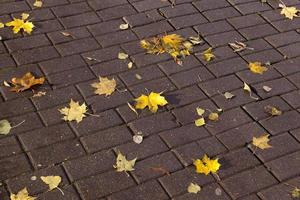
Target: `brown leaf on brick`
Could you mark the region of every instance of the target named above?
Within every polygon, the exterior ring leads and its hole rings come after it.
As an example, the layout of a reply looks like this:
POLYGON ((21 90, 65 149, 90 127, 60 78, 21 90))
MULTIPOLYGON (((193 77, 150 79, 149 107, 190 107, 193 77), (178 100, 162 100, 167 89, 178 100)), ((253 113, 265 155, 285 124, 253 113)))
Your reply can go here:
POLYGON ((20 78, 13 78, 12 77, 11 82, 13 85, 13 89, 12 87, 11 91, 16 92, 21 92, 25 90, 29 89, 35 85, 40 85, 44 83, 45 79, 44 77, 39 78, 35 78, 30 72, 28 72, 20 78))

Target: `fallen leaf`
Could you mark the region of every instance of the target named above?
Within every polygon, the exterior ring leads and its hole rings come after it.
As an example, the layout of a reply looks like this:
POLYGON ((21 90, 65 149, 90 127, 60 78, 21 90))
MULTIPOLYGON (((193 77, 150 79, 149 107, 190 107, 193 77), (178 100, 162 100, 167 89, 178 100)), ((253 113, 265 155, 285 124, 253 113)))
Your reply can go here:
POLYGON ((222 194, 222 190, 220 188, 216 188, 215 190, 215 194, 218 196, 221 196, 222 194))
POLYGON ((3 85, 7 87, 11 87, 11 86, 7 81, 3 81, 3 85))
POLYGON ((4 28, 5 27, 4 23, 1 23, 0 21, 0 28, 4 28))
POLYGON ((196 168, 196 172, 199 173, 205 173, 203 174, 208 175, 210 173, 216 173, 219 169, 221 165, 218 161, 218 157, 217 159, 210 159, 207 155, 203 155, 205 156, 201 159, 196 159, 193 163, 196 168))
POLYGON ((125 30, 129 28, 129 24, 127 23, 123 24, 122 24, 118 27, 122 30, 125 30))
POLYGON ((23 30, 23 31, 29 34, 31 34, 32 31, 34 27, 33 23, 26 19, 29 18, 25 16, 29 15, 25 13, 22 14, 22 19, 14 18, 14 20, 5 24, 7 26, 11 26, 13 27, 13 31, 15 34, 19 32, 22 28, 23 30))
POLYGON ((228 99, 233 99, 231 98, 235 97, 235 95, 229 92, 225 92, 224 95, 225 98, 228 99))
POLYGON ((300 189, 296 187, 295 187, 291 193, 292 197, 294 198, 298 198, 299 200, 300 196, 300 189))
POLYGON ((128 54, 121 52, 118 53, 118 58, 122 60, 124 60, 128 58, 128 54))
POLYGON ((219 114, 214 112, 213 112, 209 114, 208 119, 212 121, 218 121, 219 119, 219 114))
POLYGON ((127 103, 128 107, 138 116, 138 113, 134 107, 128 102, 127 103))
POLYGON ((190 183, 190 184, 187 189, 188 192, 191 193, 197 194, 197 193, 201 191, 201 187, 197 184, 195 183, 190 183))
POLYGON ((61 181, 61 177, 59 176, 41 176, 41 178, 40 176, 41 180, 49 186, 49 191, 53 190, 53 189, 57 188, 61 181))
POLYGON ((271 87, 267 86, 263 86, 263 90, 266 92, 269 92, 273 89, 271 87))
POLYGON ((291 20, 295 17, 300 17, 296 14, 300 11, 295 7, 287 7, 287 6, 283 4, 279 4, 279 7, 282 8, 281 13, 279 14, 285 15, 285 17, 291 20))
POLYGON ((43 3, 41 0, 36 0, 33 5, 36 7, 42 7, 43 3))
POLYGON ((0 134, 3 135, 7 135, 9 133, 12 128, 9 122, 10 121, 3 119, 5 120, 0 120, 0 134))
POLYGON ((263 64, 260 62, 250 62, 248 66, 253 73, 262 74, 266 71, 268 70, 268 68, 261 65, 263 64))
POLYGON ((111 80, 106 77, 99 77, 99 82, 91 84, 92 87, 96 88, 95 92, 94 92, 95 94, 108 96, 112 94, 115 91, 117 83, 116 82, 114 78, 112 79, 111 80))
POLYGON ((273 106, 268 105, 264 107, 265 112, 266 112, 272 116, 278 116, 282 115, 282 111, 273 106))
POLYGON ((202 116, 202 118, 200 118, 196 120, 195 121, 195 125, 198 127, 204 126, 206 123, 205 124, 205 120, 202 116))
POLYGON ((12 87, 11 91, 16 92, 21 92, 25 90, 29 89, 33 86, 36 85, 40 85, 44 83, 45 79, 44 77, 38 78, 37 79, 29 72, 28 72, 20 78, 12 78, 11 82, 13 85, 13 89, 12 87))
POLYGON ((142 95, 136 99, 134 100, 136 101, 135 108, 138 109, 143 109, 148 106, 149 110, 153 113, 156 113, 158 109, 158 106, 163 106, 169 103, 167 101, 165 98, 166 97, 161 96, 162 93, 159 93, 151 92, 150 95, 146 96, 147 95, 142 95))
POLYGON ((198 115, 201 116, 205 113, 205 110, 199 107, 197 107, 196 110, 198 115))
POLYGON ((10 200, 34 200, 37 198, 35 197, 29 196, 29 194, 27 190, 27 188, 25 188, 21 190, 16 194, 11 194, 10 196, 10 200))
POLYGON ((215 59, 215 56, 212 52, 212 48, 211 47, 209 48, 203 52, 202 53, 204 60, 208 62, 212 60, 214 57, 215 59))
POLYGON ((69 104, 70 107, 65 107, 59 110, 61 114, 66 115, 62 118, 66 121, 71 121, 75 120, 77 123, 81 122, 84 117, 86 117, 85 113, 87 112, 87 108, 84 102, 82 105, 79 105, 79 102, 75 102, 71 99, 70 103, 69 104))
POLYGON ((46 94, 46 92, 40 91, 32 96, 33 98, 38 97, 45 96, 46 94))
POLYGON ((112 166, 117 169, 115 170, 118 172, 122 172, 132 171, 135 169, 133 168, 135 164, 137 158, 136 158, 132 160, 127 160, 125 156, 120 152, 119 151, 116 159, 116 165, 112 166))
POLYGON ((139 132, 133 136, 133 141, 137 144, 141 144, 143 140, 143 134, 140 132, 139 132))
POLYGON ((252 91, 250 87, 247 83, 244 82, 244 88, 243 86, 244 91, 248 92, 251 98, 257 100, 258 100, 258 98, 253 96, 252 95, 252 91))
POLYGON ((191 36, 190 38, 189 36, 189 40, 193 45, 197 45, 202 43, 203 42, 200 38, 200 36, 194 37, 195 36, 191 36))
POLYGON ((261 149, 267 149, 272 147, 269 143, 268 145, 269 139, 269 135, 265 135, 258 137, 259 138, 253 137, 252 142, 253 145, 261 149))
POLYGON ((233 43, 229 43, 229 45, 232 49, 233 47, 234 52, 240 52, 246 49, 253 50, 255 49, 248 47, 247 46, 247 45, 241 42, 237 42, 237 41, 233 43))
POLYGON ((133 63, 131 62, 129 62, 128 65, 128 69, 131 69, 133 67, 133 63))
POLYGON ((67 32, 61 31, 60 33, 63 35, 67 37, 70 37, 71 35, 71 34, 67 32))
POLYGON ((139 80, 143 79, 142 78, 142 76, 138 74, 135 74, 135 77, 139 80))

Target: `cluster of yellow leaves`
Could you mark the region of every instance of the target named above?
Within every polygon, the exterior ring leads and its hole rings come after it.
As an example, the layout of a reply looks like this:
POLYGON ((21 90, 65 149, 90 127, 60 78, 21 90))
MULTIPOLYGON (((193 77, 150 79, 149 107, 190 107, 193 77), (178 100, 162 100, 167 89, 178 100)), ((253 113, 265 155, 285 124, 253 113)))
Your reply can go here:
POLYGON ((92 87, 96 88, 95 93, 95 94, 108 96, 112 94, 115 90, 117 85, 115 79, 111 79, 111 80, 105 77, 99 77, 99 81, 100 82, 91 84, 92 87))
POLYGON ((202 51, 203 59, 208 62, 215 58, 215 56, 212 51, 212 48, 211 47, 209 48, 203 52, 202 51))
POLYGON ((169 54, 177 61, 186 56, 190 55, 191 50, 192 52, 193 43, 185 39, 181 36, 176 34, 169 34, 171 35, 167 35, 160 37, 154 37, 150 39, 146 40, 141 40, 140 43, 141 47, 147 50, 147 53, 152 54, 160 54, 165 53, 165 52, 169 54))
POLYGON ((14 18, 14 20, 5 24, 6 26, 13 27, 13 31, 15 34, 19 32, 23 29, 23 31, 29 34, 31 34, 32 31, 34 27, 33 23, 28 20, 29 14, 23 13, 21 18, 22 19, 14 18))
POLYGON ((79 103, 80 102, 75 102, 71 99, 70 103, 69 104, 70 107, 65 107, 61 109, 59 109, 60 113, 64 115, 63 119, 66 121, 71 121, 75 120, 77 123, 81 122, 84 117, 86 117, 85 113, 87 112, 87 108, 84 102, 81 106, 79 103))
POLYGON ((132 171, 135 169, 133 168, 135 164, 137 158, 136 158, 132 160, 127 160, 125 156, 120 152, 119 151, 116 159, 116 163, 113 167, 115 168, 117 172, 121 172, 125 171, 124 172, 132 171))
POLYGON ((156 113, 158 109, 158 106, 163 106, 169 103, 167 101, 165 98, 166 97, 161 96, 162 93, 159 93, 151 92, 148 96, 144 94, 134 100, 136 101, 135 108, 138 109, 143 109, 148 106, 149 110, 153 113, 156 113))
MULTIPOLYGON (((197 107, 196 109, 197 113, 200 117, 199 119, 195 120, 195 124, 197 127, 204 126, 206 123, 204 118, 203 115, 205 112, 205 110, 201 108, 197 107)), ((210 112, 209 116, 208 114, 208 118, 210 121, 214 121, 214 122, 219 120, 219 113, 217 113, 220 112, 222 112, 222 109, 218 109, 218 111, 218 112, 212 112, 210 112)))
POLYGON ((207 155, 203 155, 205 156, 201 159, 196 159, 193 163, 196 168, 196 172, 199 173, 205 173, 203 174, 208 175, 210 173, 216 173, 219 169, 221 165, 218 161, 218 157, 217 159, 210 159, 207 155))
POLYGON ((252 142, 253 145, 263 150, 263 149, 267 149, 273 147, 268 143, 269 141, 269 135, 265 134, 267 135, 263 135, 259 137, 253 137, 252 142))
POLYGON ((263 67, 261 62, 250 62, 248 66, 251 72, 252 71, 253 73, 262 74, 268 70, 268 68, 264 66, 263 67))
POLYGON ((285 15, 285 17, 291 20, 295 17, 299 17, 298 12, 299 14, 299 10, 295 7, 288 7, 282 3, 278 5, 280 6, 279 7, 282 9, 280 14, 285 15))
POLYGON ((29 194, 27 190, 27 188, 25 188, 21 190, 16 194, 11 194, 10 196, 10 200, 34 200, 37 198, 35 197, 29 196, 29 194))
POLYGON ((12 77, 11 82, 13 86, 13 89, 12 87, 11 91, 16 92, 21 92, 25 90, 29 89, 33 86, 36 85, 40 85, 44 83, 45 79, 44 77, 39 78, 35 78, 30 72, 28 72, 20 78, 13 78, 12 77))

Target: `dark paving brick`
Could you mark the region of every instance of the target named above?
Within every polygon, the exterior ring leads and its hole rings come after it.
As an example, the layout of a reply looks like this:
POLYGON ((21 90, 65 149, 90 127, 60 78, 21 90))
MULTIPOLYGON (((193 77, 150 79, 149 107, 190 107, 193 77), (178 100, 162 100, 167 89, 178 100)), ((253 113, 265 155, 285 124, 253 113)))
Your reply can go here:
POLYGON ((300 106, 299 101, 299 99, 300 95, 299 90, 298 90, 282 95, 282 98, 286 101, 294 108, 298 108, 300 106))
POLYGON ((86 25, 93 24, 100 22, 100 20, 96 13, 92 12, 87 12, 89 13, 85 13, 77 15, 61 18, 62 23, 66 28, 70 28, 75 27, 86 25))
POLYGON ((227 7, 225 8, 221 8, 213 10, 208 11, 204 11, 203 14, 206 17, 211 21, 215 21, 224 19, 233 17, 240 16, 239 12, 235 9, 232 7, 227 7))
POLYGON ((0 11, 0 15, 1 15, 17 12, 23 11, 27 11, 30 10, 29 7, 25 1, 21 2, 12 2, 2 3, 0 11))
POLYGON ((132 15, 128 16, 124 16, 123 19, 132 27, 140 26, 141 25, 145 25, 154 22, 158 20, 161 20, 165 18, 163 16, 159 14, 158 10, 154 9, 154 10, 147 11, 145 12, 132 15))
MULTIPOLYGON (((70 44, 73 44, 69 41, 71 41, 75 39, 80 39, 89 37, 91 35, 85 27, 76 27, 78 28, 67 29, 69 30, 61 31, 52 32, 48 34, 47 34, 50 39, 54 44, 58 44, 66 42, 70 42, 68 45, 60 45, 61 49, 62 47, 66 48, 66 46, 70 46, 70 44), (63 34, 70 34, 70 36, 66 36, 63 34)), ((80 45, 79 43, 78 45, 80 45)))
POLYGON ((194 27, 196 31, 197 31, 203 35, 203 36, 210 35, 218 33, 220 33, 233 30, 233 28, 228 22, 224 20, 220 20, 220 21, 198 25, 194 27))
POLYGON ((125 0, 115 0, 117 1, 104 0, 100 2, 96 0, 92 0, 88 2, 91 7, 96 10, 99 10, 107 8, 112 7, 119 5, 125 4, 128 2, 125 0))
POLYGON ((238 10, 243 14, 246 15, 246 14, 255 13, 259 13, 266 10, 270 10, 272 8, 267 4, 261 4, 261 2, 248 2, 250 3, 240 4, 234 7, 238 10))
POLYGON ((283 60, 284 58, 279 52, 274 49, 269 49, 267 50, 266 50, 243 56, 243 58, 249 62, 253 62, 258 61, 262 63, 265 63, 270 62, 271 64, 283 60))
POLYGON ((169 2, 163 1, 158 1, 153 3, 151 0, 144 0, 137 2, 133 3, 133 6, 140 12, 153 9, 163 7, 170 5, 169 2))
POLYGON ((248 84, 252 84, 266 81, 279 78, 282 76, 278 71, 271 68, 269 68, 267 73, 265 73, 261 75, 257 76, 258 75, 251 72, 251 71, 247 69, 248 70, 241 71, 236 73, 236 74, 240 79, 248 84))
POLYGON ((200 24, 207 22, 207 21, 203 16, 202 14, 198 13, 199 14, 195 14, 183 16, 172 18, 168 21, 177 29, 180 29, 186 27, 192 26, 200 24))
POLYGON ((99 43, 104 47, 106 47, 119 44, 136 40, 137 38, 134 33, 130 30, 125 30, 120 32, 110 33, 105 35, 99 36, 96 38, 99 43))
POLYGON ((279 47, 280 46, 289 44, 297 42, 299 42, 299 33, 298 33, 294 31, 288 31, 290 32, 286 32, 270 36, 265 38, 265 39, 275 47, 279 47))
POLYGON ((158 34, 166 32, 171 31, 173 30, 172 26, 166 21, 162 21, 154 23, 153 23, 138 27, 132 29, 140 38, 146 38, 152 36, 154 36, 158 34))
POLYGON ((125 23, 122 20, 118 19, 114 20, 112 20, 91 25, 87 26, 88 30, 95 36, 96 36, 112 32, 118 31, 119 29, 120 24, 125 23))
POLYGON ((299 67, 298 66, 299 62, 300 64, 300 59, 298 58, 294 58, 296 59, 291 59, 280 62, 273 65, 275 69, 279 71, 281 74, 285 75, 292 74, 296 72, 300 71, 299 67))
POLYGON ((12 136, 8 137, 5 137, 0 139, 0 158, 1 158, 14 155, 17 154, 22 153, 22 149, 21 146, 18 141, 16 137, 12 136))
MULTIPOLYGON (((247 27, 254 26, 265 23, 264 19, 262 18, 257 14, 249 14, 251 15, 246 15, 238 17, 236 17, 228 19, 229 23, 236 28, 239 29, 247 27)), ((244 5, 246 4, 241 4, 244 5)))
POLYGON ((28 113, 28 114, 16 116, 17 117, 8 118, 9 121, 12 126, 16 125, 22 122, 22 126, 18 126, 12 129, 10 132, 12 134, 16 133, 17 134, 21 132, 25 132, 30 130, 34 130, 35 129, 40 128, 43 126, 41 120, 37 114, 35 113, 28 113))
POLYGON ((30 101, 31 100, 21 98, 19 99, 8 101, 5 102, 0 104, 0 108, 1 112, 0 114, 0 118, 4 118, 14 116, 23 114, 34 111, 35 110, 34 107, 30 101))
POLYGON ((165 17, 170 18, 179 16, 186 15, 194 13, 198 12, 197 11, 197 10, 191 3, 187 3, 185 4, 180 4, 174 8, 170 6, 159 9, 164 15, 165 17))
POLYGON ((124 4, 126 5, 122 5, 114 7, 101 10, 97 12, 98 15, 105 21, 106 21, 117 18, 122 18, 120 17, 136 14, 136 10, 129 4, 124 4))
POLYGON ((219 77, 231 74, 248 68, 247 63, 241 58, 232 58, 234 59, 229 59, 225 61, 212 64, 208 65, 207 68, 217 77, 219 77))
POLYGON ((57 17, 63 17, 73 15, 79 14, 90 11, 91 9, 86 2, 82 2, 80 3, 70 4, 59 6, 52 8, 52 10, 57 17))
POLYGON ((50 43, 46 36, 44 35, 34 35, 36 36, 32 36, 24 38, 15 39, 6 41, 5 43, 9 50, 9 51, 13 52, 14 51, 24 50, 38 47, 50 45, 50 43))
POLYGON ((279 51, 285 56, 289 58, 296 57, 300 55, 299 52, 300 47, 300 43, 294 43, 280 48, 278 48, 278 52, 279 51))
POLYGON ((278 33, 277 32, 271 25, 267 24, 260 24, 262 25, 258 25, 251 27, 240 29, 239 31, 243 36, 249 40, 252 39, 254 39, 270 35, 278 33))
POLYGON ((203 1, 198 1, 194 3, 194 4, 201 12, 207 10, 211 10, 219 8, 227 7, 231 5, 225 0, 201 0, 203 1))

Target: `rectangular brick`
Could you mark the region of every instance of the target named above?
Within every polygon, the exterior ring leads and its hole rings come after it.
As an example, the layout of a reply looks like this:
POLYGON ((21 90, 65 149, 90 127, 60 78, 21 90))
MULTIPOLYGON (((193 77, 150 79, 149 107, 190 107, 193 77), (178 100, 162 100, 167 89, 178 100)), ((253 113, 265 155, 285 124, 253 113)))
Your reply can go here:
POLYGON ((268 49, 270 50, 266 50, 259 52, 243 56, 243 58, 249 62, 254 62, 258 61, 262 63, 265 63, 270 62, 271 64, 275 63, 284 59, 284 58, 277 50, 273 49, 268 49))
POLYGON ((115 1, 107 0, 102 0, 101 2, 97 0, 91 0, 87 2, 89 3, 89 5, 95 10, 99 10, 115 6, 124 4, 129 3, 125 0, 113 0, 115 1))
POLYGON ((296 72, 299 72, 300 70, 300 68, 298 67, 300 63, 300 58, 293 58, 295 59, 291 59, 285 60, 281 62, 275 64, 272 66, 282 74, 285 75, 292 74, 296 72))
POLYGON ((36 36, 31 36, 22 38, 5 41, 5 43, 11 53, 12 52, 22 50, 24 50, 38 47, 50 45, 50 43, 46 36, 44 35, 34 35, 36 36))
POLYGON ((266 81, 279 78, 283 76, 276 70, 272 68, 269 68, 267 73, 262 74, 258 76, 252 72, 248 69, 243 71, 237 72, 236 75, 244 82, 248 84, 252 84, 266 81))
POLYGON ((270 35, 272 35, 278 33, 276 29, 272 26, 269 24, 261 24, 252 27, 242 28, 244 29, 239 29, 239 31, 243 36, 249 40, 258 38, 263 37, 270 35))
POLYGON ((17 2, 13 2, 1 3, 0 14, 1 15, 8 14, 16 12, 26 11, 30 10, 30 9, 26 2, 24 1, 21 1, 17 2))
POLYGON ((234 29, 228 22, 224 20, 219 20, 221 21, 212 22, 199 25, 198 25, 194 27, 196 31, 200 32, 202 36, 205 36, 220 33, 230 31, 234 29))
MULTIPOLYGON (((108 76, 122 72, 127 71, 128 71, 128 61, 124 60, 116 59, 118 60, 115 60, 104 62, 90 66, 90 67, 95 74, 99 76, 108 76), (110 67, 113 66, 115 67, 110 67)), ((113 54, 112 56, 114 56, 113 54)))
POLYGON ((87 26, 88 30, 95 36, 96 36, 108 33, 115 32, 119 31, 120 30, 119 25, 120 27, 120 24, 124 23, 123 20, 119 19, 115 19, 117 20, 112 20, 95 24, 87 26))
POLYGON ((161 8, 159 7, 164 7, 170 5, 170 3, 166 1, 157 1, 153 2, 152 0, 144 0, 140 1, 133 3, 133 6, 140 12, 141 12, 154 9, 161 8))
POLYGON ((177 17, 169 19, 169 21, 176 29, 180 29, 186 27, 192 26, 200 24, 207 22, 208 21, 204 18, 202 14, 198 13, 194 14, 182 16, 177 17))
POLYGON ((169 55, 165 53, 164 54, 156 55, 141 53, 136 55, 135 55, 131 57, 132 60, 134 64, 138 67, 142 67, 148 65, 155 64, 164 61, 169 60, 171 59, 169 55))
POLYGON ((247 64, 242 58, 238 57, 236 58, 228 59, 228 60, 216 63, 211 64, 206 67, 217 77, 219 77, 231 74, 248 68, 247 64))
POLYGON ((61 18, 61 21, 64 26, 64 27, 69 28, 81 26, 97 23, 99 23, 101 21, 97 15, 93 12, 88 12, 81 14, 72 16, 61 18))
POLYGON ((300 55, 299 51, 300 47, 300 43, 298 42, 299 43, 295 43, 282 47, 278 48, 278 51, 282 53, 282 54, 288 58, 296 57, 300 55))
POLYGON ((299 90, 298 90, 282 95, 282 98, 290 105, 294 108, 299 108, 300 106, 300 94, 299 90))
POLYGON ((70 4, 54 7, 53 6, 52 10, 57 17, 63 17, 73 15, 80 14, 86 12, 91 11, 91 9, 86 2, 81 2, 79 3, 70 4))
POLYGON ((275 47, 277 48, 278 47, 289 44, 298 42, 300 41, 299 37, 299 33, 298 33, 295 31, 288 31, 290 32, 281 33, 274 35, 266 37, 265 39, 275 47))
POLYGON ((211 21, 215 21, 229 18, 239 16, 241 15, 237 10, 232 7, 225 7, 227 8, 222 8, 206 11, 205 10, 202 14, 206 17, 211 21))
POLYGON ((118 18, 121 18, 125 16, 136 14, 136 10, 129 4, 123 4, 125 5, 120 5, 115 7, 104 9, 97 12, 98 15, 105 21, 107 21, 118 18))
POLYGON ((104 35, 96 37, 97 41, 104 47, 106 47, 119 44, 136 40, 137 38, 134 33, 130 30, 124 30, 119 32, 111 33, 104 35))
POLYGON ((173 29, 171 25, 166 21, 159 21, 159 22, 148 24, 146 25, 133 28, 133 31, 137 34, 139 38, 146 38, 152 36, 158 35, 158 34, 166 32, 173 31, 173 29))
POLYGON ((267 4, 261 4, 261 2, 248 2, 250 3, 240 4, 234 7, 238 10, 244 15, 253 13, 257 13, 267 10, 271 10, 272 8, 267 4))
MULTIPOLYGON (((51 7, 61 5, 62 5, 70 3, 66 0, 50 0, 46 1, 43 5, 43 7, 51 7)), ((35 1, 36 0, 28 0, 29 4, 33 7, 31 8, 35 8, 33 5, 35 1)))
POLYGON ((78 27, 76 28, 68 29, 68 30, 52 32, 47 34, 50 39, 51 40, 53 44, 58 44, 66 42, 68 42, 72 41, 76 39, 80 39, 90 37, 91 35, 85 27, 78 27), (70 34, 69 36, 65 36, 64 34, 70 34))
POLYGON ((15 136, 11 136, 9 137, 5 137, 0 139, 0 158, 16 155, 15 154, 23 153, 21 152, 23 151, 19 142, 15 136))
POLYGON ((185 3, 187 4, 180 4, 174 7, 170 6, 159 9, 164 15, 165 17, 170 18, 180 16, 186 15, 194 13, 197 13, 197 9, 190 3, 185 3))
POLYGON ((10 122, 10 124, 13 126, 23 122, 22 125, 15 127, 12 130, 11 128, 10 134, 16 134, 27 131, 32 130, 43 127, 42 121, 36 113, 29 113, 24 115, 19 115, 15 117, 6 119, 10 122))
POLYGON ((93 51, 82 54, 82 55, 88 63, 95 63, 95 61, 88 61, 87 57, 89 57, 93 59, 96 59, 97 62, 101 62, 110 60, 114 59, 118 57, 118 53, 120 52, 120 48, 116 46, 112 47, 104 48, 102 49, 93 51))
POLYGON ((24 114, 35 110, 31 103, 28 99, 24 98, 19 98, 19 99, 8 101, 5 102, 0 104, 0 108, 1 112, 0 114, 0 118, 5 118, 18 115, 24 114))
POLYGON ((33 32, 33 34, 49 33, 50 32, 61 30, 63 29, 63 27, 57 19, 53 19, 53 20, 40 21, 35 23, 35 25, 39 28, 35 28, 33 32))
POLYGON ((265 23, 264 19, 257 14, 249 14, 251 15, 246 15, 232 18, 228 19, 229 23, 231 24, 237 29, 253 26, 265 23))

